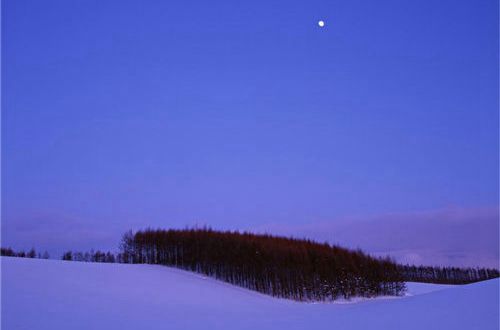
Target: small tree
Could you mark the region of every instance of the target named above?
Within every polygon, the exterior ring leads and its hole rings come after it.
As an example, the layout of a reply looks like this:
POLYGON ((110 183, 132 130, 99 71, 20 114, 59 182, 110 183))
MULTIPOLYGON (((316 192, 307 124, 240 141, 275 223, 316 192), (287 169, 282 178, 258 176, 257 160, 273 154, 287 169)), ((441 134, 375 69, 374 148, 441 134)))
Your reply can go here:
POLYGON ((15 252, 10 248, 1 248, 1 255, 4 256, 16 256, 15 252))
POLYGON ((114 263, 115 261, 115 257, 112 253, 108 252, 106 253, 105 262, 110 263, 114 263))
POLYGON ((71 261, 73 260, 72 256, 72 252, 70 251, 68 251, 64 253, 62 257, 62 260, 71 261))
POLYGON ((134 233, 130 230, 123 234, 122 239, 119 246, 122 253, 122 262, 127 263, 133 263, 134 261, 135 250, 134 233))
POLYGON ((75 252, 73 255, 73 259, 76 261, 81 261, 79 262, 85 261, 85 260, 84 256, 82 252, 75 252))
POLYGON ((34 248, 33 248, 27 253, 27 257, 30 258, 35 258, 36 256, 36 252, 34 248))

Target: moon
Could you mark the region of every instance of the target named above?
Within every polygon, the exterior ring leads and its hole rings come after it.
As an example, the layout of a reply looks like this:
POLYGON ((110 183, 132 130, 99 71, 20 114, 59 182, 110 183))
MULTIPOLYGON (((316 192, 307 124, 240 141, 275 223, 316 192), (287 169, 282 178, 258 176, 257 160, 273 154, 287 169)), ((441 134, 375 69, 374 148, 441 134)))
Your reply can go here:
POLYGON ((318 22, 318 26, 320 27, 324 27, 325 26, 325 22, 323 20, 319 20, 318 22))

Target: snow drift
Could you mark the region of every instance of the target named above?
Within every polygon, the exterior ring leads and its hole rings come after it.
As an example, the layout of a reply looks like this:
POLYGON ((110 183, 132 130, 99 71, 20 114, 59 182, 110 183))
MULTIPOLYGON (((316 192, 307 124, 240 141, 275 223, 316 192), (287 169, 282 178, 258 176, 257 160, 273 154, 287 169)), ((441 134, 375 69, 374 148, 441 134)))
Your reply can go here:
POLYGON ((408 296, 400 298, 381 298, 352 303, 302 303, 274 298, 188 272, 163 266, 145 265, 85 263, 2 257, 1 329, 6 330, 31 329, 49 330, 66 329, 205 329, 354 329, 427 329, 499 329, 499 279, 463 286, 454 286, 408 283, 408 296))

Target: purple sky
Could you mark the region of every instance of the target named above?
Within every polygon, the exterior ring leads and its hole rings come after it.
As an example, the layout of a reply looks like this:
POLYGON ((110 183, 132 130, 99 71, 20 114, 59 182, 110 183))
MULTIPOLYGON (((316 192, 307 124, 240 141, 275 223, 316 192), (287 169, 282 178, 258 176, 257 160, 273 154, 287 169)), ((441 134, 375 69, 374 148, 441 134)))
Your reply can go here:
POLYGON ((264 230, 336 242, 423 263, 498 265, 499 144, 498 83, 498 1, 315 1, 124 1, 6 0, 2 2, 2 245, 26 249, 34 246, 58 254, 64 249, 116 248, 121 233, 130 228, 191 226, 206 224, 216 228, 264 230), (324 29, 317 26, 319 18, 326 22, 324 29))

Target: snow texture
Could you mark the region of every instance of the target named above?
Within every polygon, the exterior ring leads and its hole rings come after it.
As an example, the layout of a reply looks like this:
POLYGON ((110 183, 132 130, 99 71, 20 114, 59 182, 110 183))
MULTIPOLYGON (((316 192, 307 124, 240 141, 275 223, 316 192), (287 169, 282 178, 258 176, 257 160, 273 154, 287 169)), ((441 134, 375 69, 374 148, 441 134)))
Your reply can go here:
POLYGON ((125 330, 130 329, 205 329, 260 329, 330 329, 360 330, 365 329, 413 329, 417 330, 444 329, 499 329, 499 279, 463 286, 454 286, 408 283, 408 294, 404 297, 387 299, 381 298, 345 303, 303 303, 274 298, 185 271, 162 266, 146 265, 104 264, 1 257, 1 270, 1 320, 2 330, 113 329, 125 330))

